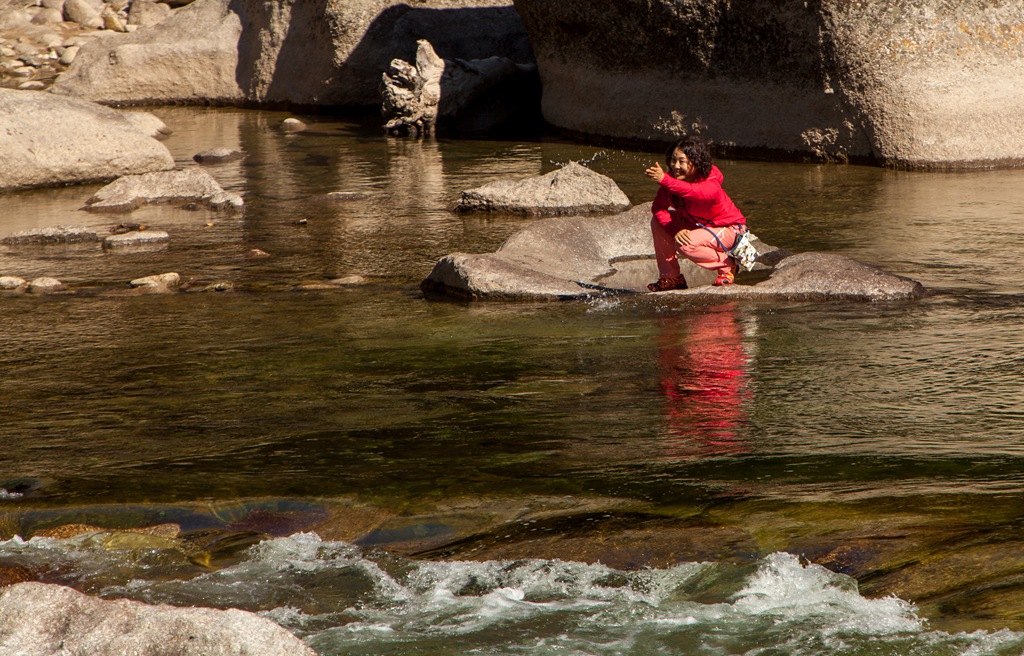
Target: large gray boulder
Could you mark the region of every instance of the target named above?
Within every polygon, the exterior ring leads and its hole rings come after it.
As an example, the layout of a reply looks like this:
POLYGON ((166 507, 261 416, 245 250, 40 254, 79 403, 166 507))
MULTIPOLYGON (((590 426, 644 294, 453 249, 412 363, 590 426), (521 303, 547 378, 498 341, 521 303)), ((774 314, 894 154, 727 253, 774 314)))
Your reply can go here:
MULTIPOLYGON (((537 221, 509 237, 496 253, 480 254, 453 253, 441 259, 421 285, 425 292, 479 300, 539 300, 576 299, 611 293, 646 293, 645 285, 658 277, 650 231, 651 205, 646 203, 616 216, 596 218, 562 217, 537 221)), ((925 290, 919 283, 839 255, 818 253, 790 254, 763 243, 756 236, 751 239, 759 254, 757 269, 770 271, 770 277, 760 282, 719 287, 709 286, 715 275, 684 260, 680 261, 690 289, 655 293, 650 297, 662 299, 706 295, 742 298, 895 300, 921 297, 925 290)))
POLYGON ((197 0, 155 24, 142 27, 135 32, 84 45, 71 66, 54 84, 54 92, 109 103, 140 104, 173 102, 231 104, 249 103, 352 106, 378 106, 381 75, 394 58, 413 60, 419 39, 428 39, 442 58, 469 60, 501 55, 522 63, 532 63, 532 52, 521 22, 509 0, 420 0, 412 5, 392 0, 197 0))
POLYGON ((239 42, 243 27, 240 16, 229 8, 229 0, 200 0, 178 10, 164 20, 131 33, 92 41, 82 46, 74 60, 51 88, 51 92, 104 103, 143 104, 147 103, 238 104, 245 99, 241 81, 236 74, 239 64, 239 42))
POLYGON ((533 44, 544 91, 542 110, 547 122, 577 133, 666 143, 694 131, 737 153, 775 153, 824 160, 860 160, 907 168, 966 168, 1018 163, 1024 160, 1024 39, 1020 37, 1024 6, 1019 0, 867 0, 863 1, 743 0, 514 0, 533 44))
POLYGON ((570 163, 547 174, 514 180, 501 179, 472 190, 465 191, 452 209, 458 212, 490 211, 539 216, 553 216, 620 212, 630 207, 631 202, 612 179, 575 162, 570 163))
POLYGON ((126 174, 166 170, 174 167, 174 160, 167 148, 140 129, 134 121, 127 118, 119 111, 81 100, 57 97, 47 93, 0 89, 0 191, 107 180, 126 174))
POLYGON ((0 596, 0 652, 22 656, 55 656, 69 654, 89 654, 93 656, 122 656, 126 654, 193 656, 312 656, 316 653, 284 628, 253 613, 234 609, 184 608, 162 605, 150 605, 128 600, 108 601, 88 596, 66 587, 27 581, 8 587, 0 596))

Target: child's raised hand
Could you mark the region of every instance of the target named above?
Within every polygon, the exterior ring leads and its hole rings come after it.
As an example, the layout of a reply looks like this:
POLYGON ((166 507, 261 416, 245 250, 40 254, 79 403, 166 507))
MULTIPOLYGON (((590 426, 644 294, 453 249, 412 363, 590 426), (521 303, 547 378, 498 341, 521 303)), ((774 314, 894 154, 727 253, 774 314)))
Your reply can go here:
POLYGON ((651 166, 645 170, 645 175, 649 178, 656 182, 660 182, 662 178, 665 174, 659 163, 656 162, 651 166))

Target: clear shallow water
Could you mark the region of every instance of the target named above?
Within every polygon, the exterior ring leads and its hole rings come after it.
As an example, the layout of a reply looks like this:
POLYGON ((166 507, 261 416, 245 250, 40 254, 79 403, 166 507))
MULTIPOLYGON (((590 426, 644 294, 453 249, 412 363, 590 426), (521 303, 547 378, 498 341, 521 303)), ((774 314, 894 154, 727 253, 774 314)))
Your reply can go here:
MULTIPOLYGON (((763 240, 787 249, 839 252, 919 280, 935 294, 919 303, 684 304, 643 297, 546 304, 465 304, 424 300, 417 287, 438 258, 452 251, 489 252, 530 219, 455 215, 445 209, 462 191, 502 176, 527 176, 575 158, 614 178, 636 203, 653 192, 641 171, 653 155, 560 142, 412 142, 385 138, 371 125, 311 118, 312 130, 292 136, 275 129, 285 114, 161 108, 156 112, 176 131, 167 144, 182 165, 213 145, 241 148, 247 159, 207 168, 224 186, 247 196, 242 215, 148 207, 129 218, 171 232, 171 244, 155 252, 113 253, 94 248, 0 249, 0 275, 53 275, 89 293, 54 297, 0 296, 2 439, 3 538, 79 521, 114 528, 174 521, 191 537, 184 544, 142 543, 135 551, 88 543, 5 542, 0 552, 6 566, 108 595, 259 609, 297 632, 323 653, 693 653, 1004 653, 1018 653, 1022 625, 1019 552, 1024 444, 1020 272, 1006 264, 1022 253, 1012 236, 1024 212, 1024 172, 922 174, 847 167, 721 161, 729 190, 763 240), (143 296, 126 293, 126 280, 168 270, 199 282, 230 281, 236 292, 143 296), (813 600, 794 611, 788 593, 770 593, 783 610, 751 611, 759 569, 779 566, 778 585, 813 600), (570 573, 497 575, 508 559, 561 557, 570 573), (845 579, 771 553, 805 554, 860 579, 863 597, 845 579), (296 552, 305 577, 263 590, 265 581, 296 552), (365 286, 324 291, 299 287, 351 274, 365 276, 365 286), (366 193, 364 200, 325 204, 313 197, 333 190, 366 193), (689 591, 701 577, 722 578, 710 600, 689 591), (260 535, 285 535, 314 530, 322 537, 282 537, 245 552, 260 535), (228 579, 240 581, 248 600, 219 596, 228 579), (572 561, 599 561, 625 571, 652 564, 651 572, 618 573, 572 561), (491 580, 471 595, 457 594, 473 575, 491 580), (197 546, 197 532, 217 529, 220 543, 197 546), (646 575, 669 591, 645 597, 646 575), (267 260, 242 257, 251 247, 271 253, 267 260), (378 554, 377 548, 419 557, 414 561, 378 554), (884 597, 890 593, 919 605, 916 611, 884 597), (372 571, 383 559, 394 584, 372 571), (544 592, 565 578, 571 591, 544 592), (594 587, 602 576, 629 583, 594 587)), ((96 186, 5 195, 0 234, 45 225, 88 225, 102 230, 126 218, 79 211, 96 186)))

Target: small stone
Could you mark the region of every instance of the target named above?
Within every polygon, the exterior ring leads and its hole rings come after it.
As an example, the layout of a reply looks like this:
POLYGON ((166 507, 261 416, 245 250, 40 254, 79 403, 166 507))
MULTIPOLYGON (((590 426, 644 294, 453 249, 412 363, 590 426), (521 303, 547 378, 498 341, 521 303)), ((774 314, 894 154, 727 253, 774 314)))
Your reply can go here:
POLYGON ((200 163, 214 163, 231 161, 239 159, 244 155, 240 151, 223 147, 217 147, 198 153, 193 156, 193 160, 200 163))
POLYGON ((129 284, 132 288, 167 289, 179 286, 181 281, 179 273, 170 272, 168 273, 148 276, 132 280, 129 284))
POLYGON ((9 291, 14 290, 22 290, 27 286, 28 282, 22 278, 11 276, 0 276, 0 290, 5 290, 9 291))
POLYGON ((110 234, 123 234, 129 232, 146 230, 147 226, 143 224, 128 222, 122 222, 110 228, 110 234))
POLYGON ((64 289, 64 284, 60 281, 51 277, 41 277, 34 279, 28 283, 27 290, 33 293, 39 293, 44 294, 58 291, 64 289))
POLYGON ((269 253, 257 248, 253 248, 246 252, 243 257, 247 259, 253 259, 266 258, 271 257, 269 253))
POLYGON ((80 46, 70 46, 65 48, 59 59, 59 63, 66 66, 71 64, 77 56, 80 50, 80 46))
POLYGON ((116 32, 125 33, 127 30, 125 25, 115 11, 108 5, 104 8, 100 15, 103 22, 104 29, 116 32))
POLYGON ((306 129, 307 125, 303 122, 294 118, 287 118, 282 123, 282 129, 287 132, 300 132, 306 129))
POLYGON ((46 88, 45 82, 37 81, 28 81, 19 85, 17 89, 26 91, 41 90, 46 88))

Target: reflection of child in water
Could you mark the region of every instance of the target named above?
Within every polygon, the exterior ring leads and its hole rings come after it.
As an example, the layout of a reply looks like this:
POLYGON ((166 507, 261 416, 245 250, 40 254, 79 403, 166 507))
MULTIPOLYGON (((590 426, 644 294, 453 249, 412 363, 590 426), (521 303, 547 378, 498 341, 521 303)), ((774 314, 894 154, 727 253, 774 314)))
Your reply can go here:
POLYGON ((729 305, 704 313, 671 319, 660 337, 659 358, 662 371, 661 386, 665 399, 665 414, 672 455, 705 457, 745 452, 746 448, 738 431, 746 418, 745 405, 750 395, 746 385, 749 359, 744 350, 734 306, 729 305))
POLYGON ((660 185, 652 205, 652 232, 660 280, 648 285, 649 291, 662 291, 687 288, 687 284, 680 272, 677 251, 700 267, 718 272, 714 285, 733 284, 735 276, 735 264, 724 252, 734 246, 739 234, 745 231, 746 219, 723 189, 724 176, 712 162, 710 153, 702 140, 696 137, 689 137, 676 143, 666 154, 668 174, 657 163, 645 170, 645 174, 660 185))

